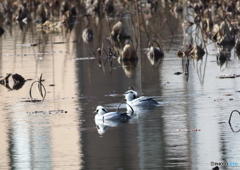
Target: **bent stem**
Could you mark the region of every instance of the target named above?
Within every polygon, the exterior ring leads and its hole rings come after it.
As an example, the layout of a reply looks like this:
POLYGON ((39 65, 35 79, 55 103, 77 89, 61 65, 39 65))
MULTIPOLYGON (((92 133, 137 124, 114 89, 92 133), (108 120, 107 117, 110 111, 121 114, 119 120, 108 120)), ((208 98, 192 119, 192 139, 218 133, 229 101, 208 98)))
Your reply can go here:
POLYGON ((240 112, 237 110, 233 110, 230 115, 228 123, 230 124, 231 123, 231 119, 232 115, 234 112, 238 112, 240 116, 240 112))
POLYGON ((233 133, 234 132, 240 132, 240 130, 236 131, 232 128, 231 121, 231 119, 233 112, 238 112, 240 116, 240 112, 237 110, 233 110, 230 115, 229 120, 228 122, 230 127, 233 133))
POLYGON ((32 101, 33 101, 32 92, 32 88, 35 83, 38 83, 38 89, 40 94, 42 98, 42 100, 44 100, 46 96, 46 90, 43 84, 42 83, 43 79, 42 81, 42 73, 39 80, 40 81, 34 81, 31 85, 29 92, 29 93, 31 100, 32 101), (42 90, 42 89, 44 89, 44 95, 42 90))
POLYGON ((121 104, 125 103, 126 104, 131 108, 132 114, 130 115, 133 115, 134 111, 132 107, 128 104, 125 102, 121 102, 118 107, 116 111, 117 113, 119 109, 119 108, 121 105, 121 104))

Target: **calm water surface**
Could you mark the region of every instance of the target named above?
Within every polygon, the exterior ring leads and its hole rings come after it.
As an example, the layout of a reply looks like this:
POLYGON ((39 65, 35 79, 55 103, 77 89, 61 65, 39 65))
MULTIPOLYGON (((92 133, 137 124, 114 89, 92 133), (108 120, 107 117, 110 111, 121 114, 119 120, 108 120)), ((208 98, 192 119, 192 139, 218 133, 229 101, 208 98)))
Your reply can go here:
MULTIPOLYGON (((11 31, 7 28, 5 33, 0 40, 0 75, 5 76, 6 73, 19 73, 26 79, 34 79, 25 83, 20 90, 10 90, 0 85, 0 97, 0 169, 15 169, 19 170, 38 169, 74 170, 81 169, 212 169, 210 162, 236 162, 240 161, 239 133, 233 133, 227 121, 232 110, 239 109, 240 94, 236 92, 240 90, 240 78, 230 79, 219 79, 215 77, 225 74, 239 74, 239 68, 240 62, 233 52, 226 68, 219 68, 216 62, 216 52, 217 48, 213 43, 208 46, 209 54, 204 56, 203 60, 198 62, 191 60, 188 82, 185 75, 173 75, 178 71, 182 72, 182 60, 176 56, 177 50, 182 46, 184 39, 181 25, 182 19, 169 15, 169 24, 174 33, 172 37, 167 24, 163 28, 159 38, 165 49, 165 57, 161 66, 157 64, 153 67, 146 56, 147 41, 145 33, 141 34, 141 42, 138 42, 138 53, 139 59, 136 64, 132 63, 121 64, 114 60, 111 68, 109 61, 104 57, 100 68, 98 59, 92 59, 93 53, 99 48, 103 38, 109 36, 109 28, 105 18, 99 19, 99 24, 93 23, 94 41, 90 44, 83 42, 81 34, 87 23, 79 20, 71 32, 66 33, 64 29, 54 33, 50 32, 38 31, 33 23, 21 30, 17 24, 13 24, 11 31), (98 105, 103 105, 110 111, 116 109, 123 99, 123 94, 132 85, 139 94, 151 96, 162 104, 157 107, 138 111, 134 118, 127 123, 108 122, 104 125, 99 122, 95 122, 93 112, 98 105), (39 78, 43 73, 44 85, 47 92, 45 100, 41 102, 26 102, 29 98, 29 90, 33 81, 39 78), (47 113, 52 110, 63 110, 68 113, 47 113), (43 42, 39 45, 33 47, 29 44, 43 42), (98 131, 96 124, 103 129, 98 131), (201 131, 191 131, 197 128, 201 131), (56 86, 48 86, 52 84, 56 86)), ((163 17, 153 18, 147 27, 156 31, 159 26, 159 21, 163 23, 163 17)), ((240 118, 235 114, 233 118, 233 129, 238 131, 240 118)), ((33 97, 41 99, 36 86, 33 87, 33 97)), ((111 18, 110 27, 117 21, 111 18)), ((108 44, 105 40, 103 48, 107 49, 108 44)), ((226 170, 232 167, 225 167, 226 170)))

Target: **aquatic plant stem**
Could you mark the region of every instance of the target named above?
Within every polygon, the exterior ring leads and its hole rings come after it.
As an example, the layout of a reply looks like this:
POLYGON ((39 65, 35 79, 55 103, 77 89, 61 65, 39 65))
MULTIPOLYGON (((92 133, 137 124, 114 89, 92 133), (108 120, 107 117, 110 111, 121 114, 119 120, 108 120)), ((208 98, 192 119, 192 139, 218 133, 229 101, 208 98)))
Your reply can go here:
POLYGON ((29 93, 31 100, 32 101, 33 101, 32 92, 32 88, 35 83, 38 83, 38 89, 40 94, 42 98, 42 102, 45 98, 46 96, 46 90, 43 84, 42 83, 42 73, 39 80, 40 81, 34 81, 31 85, 29 92, 29 93), (44 89, 44 95, 42 90, 42 89, 44 89))

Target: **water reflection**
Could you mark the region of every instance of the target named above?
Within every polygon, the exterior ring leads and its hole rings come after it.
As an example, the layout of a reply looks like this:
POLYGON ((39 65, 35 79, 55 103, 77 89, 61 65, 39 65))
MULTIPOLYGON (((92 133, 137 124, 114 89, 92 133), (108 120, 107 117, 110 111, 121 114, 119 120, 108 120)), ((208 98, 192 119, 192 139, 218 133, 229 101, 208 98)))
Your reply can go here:
POLYGON ((94 37, 92 29, 91 21, 90 16, 91 18, 91 14, 89 17, 89 15, 85 15, 87 19, 87 23, 88 22, 86 27, 83 31, 82 33, 82 37, 84 41, 84 42, 89 43, 93 41, 93 37, 94 37))
POLYGON ((96 128, 99 134, 100 135, 101 135, 105 134, 109 127, 116 127, 123 123, 127 123, 126 122, 122 122, 119 120, 103 120, 95 119, 96 128))
MULTIPOLYGON (((147 169, 152 168, 161 169, 166 165, 163 165, 167 162, 166 157, 166 152, 164 138, 165 140, 162 121, 163 120, 159 119, 155 121, 152 121, 148 118, 144 117, 143 118, 139 120, 137 128, 138 137, 137 135, 138 142, 139 152, 138 150, 139 162, 139 168, 142 169, 147 169), (149 122, 147 121, 151 121, 151 122, 151 126, 155 128, 149 128, 149 122), (151 145, 148 144, 151 143, 151 145)), ((157 114, 161 114, 161 112, 155 112, 157 114)), ((154 114, 154 112, 153 112, 149 113, 150 114, 154 114)))
POLYGON ((154 52, 154 54, 151 54, 151 51, 155 51, 155 48, 154 47, 150 47, 153 49, 149 49, 148 54, 147 52, 147 56, 150 62, 153 67, 154 68, 158 69, 163 61, 163 55, 161 54, 155 54, 159 52, 154 52))
POLYGON ((147 119, 147 116, 152 116, 150 115, 156 111, 155 109, 157 109, 157 106, 144 106, 146 107, 140 106, 136 107, 136 106, 134 107, 133 105, 132 109, 134 110, 134 114, 133 115, 129 107, 127 105, 127 110, 130 115, 131 113, 131 117, 132 117, 130 121, 132 123, 138 123, 142 121, 143 119, 147 119))
POLYGON ((18 90, 22 88, 25 83, 26 82, 20 82, 18 83, 14 83, 12 87, 9 86, 9 84, 4 84, 0 83, 2 85, 8 89, 9 91, 14 90, 18 90))
MULTIPOLYGON (((177 169, 211 169, 210 161, 235 160, 239 159, 237 146, 238 136, 225 124, 218 124, 228 119, 229 110, 235 110, 239 102, 239 79, 215 79, 220 74, 236 74, 239 67, 239 61, 234 57, 225 61, 227 69, 217 69, 216 60, 218 46, 211 43, 200 29, 203 23, 199 21, 199 17, 189 19, 190 26, 184 29, 188 36, 182 35, 182 25, 186 12, 200 14, 199 3, 187 8, 186 2, 175 4, 168 2, 159 1, 159 6, 149 1, 144 1, 140 4, 129 6, 130 1, 123 4, 118 0, 114 6, 114 12, 109 16, 102 12, 103 4, 98 1, 88 1, 93 8, 85 9, 80 8, 83 2, 76 3, 78 15, 74 21, 68 18, 70 13, 64 12, 67 22, 58 28, 50 29, 45 28, 35 29, 36 23, 12 23, 12 30, 4 26, 5 32, 1 37, 0 74, 19 72, 28 78, 37 78, 42 72, 44 75, 47 94, 44 101, 37 103, 18 102, 28 96, 30 83, 26 83, 14 94, 7 92, 4 86, 0 86, 1 97, 0 108, 1 113, 0 120, 1 129, 0 140, 2 147, 0 151, 1 157, 0 164, 3 169, 105 169, 177 169), (94 121, 94 115, 90 113, 98 105, 113 105, 122 101, 123 96, 117 95, 108 95, 110 90, 119 94, 123 94, 129 86, 133 86, 140 95, 152 96, 163 105, 153 108, 135 109, 136 113, 128 123, 94 121), (131 36, 131 43, 138 57, 138 61, 116 61, 124 47, 125 39, 120 40, 122 35, 115 35, 116 40, 110 39, 112 29, 120 20, 124 25, 128 40, 131 36), (194 59, 186 57, 185 65, 188 61, 188 81, 185 81, 186 75, 177 76, 172 73, 183 71, 182 60, 176 56, 176 52, 180 47, 192 43, 195 48, 201 47, 207 54, 198 56, 194 59), (153 58, 149 60, 143 52, 152 36, 157 36, 164 48, 164 60, 153 58), (90 42, 85 43, 81 33, 88 25, 94 34, 94 39, 90 42), (46 110, 61 110, 68 110, 67 114, 55 113, 47 114, 46 110), (84 16, 87 10, 91 15, 91 25, 84 16), (94 55, 98 48, 102 49, 101 54, 94 55), (156 69, 152 69, 153 65, 162 65, 156 69), (116 10, 121 10, 119 16, 115 15, 116 10), (232 101, 225 94, 231 94, 232 101), (188 129, 202 129, 199 131, 192 131, 188 129), (176 131, 179 129, 186 129, 186 131, 176 131), (185 8, 180 13, 181 6, 185 8), (224 100, 214 100, 219 98, 224 100)), ((111 1, 105 1, 105 10, 111 13, 111 1)), ((228 59, 232 56, 232 49, 219 50, 226 53, 228 59)), ((211 29, 210 24, 206 31, 211 29)))
POLYGON ((129 60, 131 61, 118 61, 119 63, 122 67, 127 77, 134 77, 136 73, 135 74, 136 70, 137 62, 139 61, 135 60, 132 60, 134 61, 129 60))

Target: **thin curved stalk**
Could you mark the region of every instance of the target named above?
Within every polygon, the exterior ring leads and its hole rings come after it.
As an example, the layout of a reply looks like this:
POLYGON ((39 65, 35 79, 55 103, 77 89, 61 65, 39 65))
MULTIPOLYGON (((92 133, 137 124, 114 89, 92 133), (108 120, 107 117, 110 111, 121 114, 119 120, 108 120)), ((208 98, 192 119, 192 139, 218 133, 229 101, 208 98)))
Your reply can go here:
POLYGON ((116 111, 117 113, 119 109, 119 107, 122 106, 120 105, 124 103, 127 104, 131 109, 132 113, 131 116, 134 112, 134 111, 132 107, 128 104, 125 102, 121 102, 118 107, 116 111))
POLYGON ((237 110, 233 110, 230 115, 228 123, 230 124, 231 123, 231 119, 232 115, 234 112, 238 112, 240 116, 240 112, 237 110))
POLYGON ((237 110, 233 110, 230 115, 229 120, 228 122, 230 127, 233 133, 234 132, 240 132, 240 128, 238 131, 235 131, 232 127, 231 123, 231 119, 233 112, 238 112, 240 116, 240 112, 237 110))
POLYGON ((32 96, 32 88, 34 83, 38 82, 39 81, 34 81, 31 85, 29 92, 29 93, 31 100, 33 99, 32 96))
POLYGON ((44 100, 46 96, 46 91, 45 87, 42 83, 43 79, 42 81, 42 73, 39 80, 40 81, 34 81, 31 85, 29 92, 30 97, 33 102, 32 92, 32 88, 35 83, 38 83, 38 89, 40 94, 42 98, 42 100, 44 100), (44 95, 42 90, 42 89, 44 89, 44 95))

